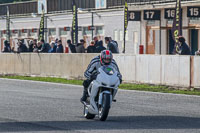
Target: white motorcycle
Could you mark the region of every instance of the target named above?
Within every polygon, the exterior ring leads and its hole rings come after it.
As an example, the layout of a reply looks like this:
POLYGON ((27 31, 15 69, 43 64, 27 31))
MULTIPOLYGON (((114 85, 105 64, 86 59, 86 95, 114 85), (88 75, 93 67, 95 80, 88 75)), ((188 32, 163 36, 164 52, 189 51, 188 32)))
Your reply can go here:
POLYGON ((116 100, 114 100, 114 98, 117 92, 118 88, 119 84, 120 86, 120 81, 117 75, 118 75, 118 71, 117 71, 111 66, 103 66, 98 69, 98 74, 96 80, 93 80, 89 86, 88 89, 88 94, 89 96, 84 104, 84 114, 85 118, 89 119, 93 119, 96 115, 98 115, 100 120, 104 122, 107 118, 109 112, 110 106, 111 108, 112 101, 116 102, 116 100))

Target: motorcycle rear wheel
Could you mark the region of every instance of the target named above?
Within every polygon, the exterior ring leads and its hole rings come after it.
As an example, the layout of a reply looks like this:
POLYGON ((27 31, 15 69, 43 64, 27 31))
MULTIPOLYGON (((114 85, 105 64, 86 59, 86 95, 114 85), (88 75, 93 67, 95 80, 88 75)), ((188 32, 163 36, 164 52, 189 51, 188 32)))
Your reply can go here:
POLYGON ((99 109, 99 118, 101 121, 105 121, 107 118, 109 112, 110 106, 110 94, 105 94, 107 93, 103 94, 103 101, 102 105, 99 109))

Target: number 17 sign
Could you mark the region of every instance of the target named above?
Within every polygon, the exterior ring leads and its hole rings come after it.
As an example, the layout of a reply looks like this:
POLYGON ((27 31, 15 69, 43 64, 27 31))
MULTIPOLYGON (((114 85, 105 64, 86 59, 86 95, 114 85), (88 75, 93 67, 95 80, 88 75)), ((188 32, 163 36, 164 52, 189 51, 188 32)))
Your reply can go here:
POLYGON ((160 10, 144 10, 144 20, 160 20, 160 10))

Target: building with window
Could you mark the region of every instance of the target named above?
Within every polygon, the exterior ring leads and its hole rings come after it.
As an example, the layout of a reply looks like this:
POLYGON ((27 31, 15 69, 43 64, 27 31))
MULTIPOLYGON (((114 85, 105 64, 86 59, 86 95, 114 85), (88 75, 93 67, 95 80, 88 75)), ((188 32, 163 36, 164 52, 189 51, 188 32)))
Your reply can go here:
MULTIPOLYGON (((175 0, 128 0, 129 16, 130 20, 128 23, 126 38, 126 53, 135 54, 139 54, 139 45, 144 45, 144 54, 172 54, 172 52, 174 45, 171 34, 171 30, 175 7, 175 0)), ((118 42, 120 51, 121 53, 123 49, 124 27, 124 0, 75 0, 79 9, 78 18, 79 31, 78 34, 79 40, 83 38, 88 44, 92 38, 92 30, 88 27, 91 26, 93 21, 94 26, 93 34, 103 41, 105 36, 109 36, 118 42), (92 19, 92 11, 93 13, 93 20, 92 19)), ((6 13, 6 6, 8 6, 10 10, 11 24, 10 22, 11 32, 11 44, 15 45, 14 43, 16 38, 37 38, 41 14, 38 14, 37 1, 32 2, 28 2, 0 5, 0 22, 1 50, 3 47, 3 42, 6 37, 6 21, 5 17, 6 13)), ((47 12, 45 15, 47 19, 47 34, 46 40, 49 42, 58 38, 62 40, 64 45, 66 46, 66 40, 71 38, 72 14, 72 5, 71 7, 72 0, 47 0, 47 12)), ((187 43, 189 44, 193 54, 196 50, 200 48, 200 42, 199 40, 200 36, 199 32, 200 26, 200 2, 197 0, 182 0, 183 30, 183 35, 186 39, 187 43)))

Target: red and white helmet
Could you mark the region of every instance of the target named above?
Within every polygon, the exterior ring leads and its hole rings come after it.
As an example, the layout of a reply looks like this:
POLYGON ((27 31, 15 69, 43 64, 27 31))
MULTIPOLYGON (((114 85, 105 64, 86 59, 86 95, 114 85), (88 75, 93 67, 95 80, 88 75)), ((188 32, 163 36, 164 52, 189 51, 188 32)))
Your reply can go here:
POLYGON ((111 61, 112 63, 113 56, 111 51, 109 50, 103 50, 100 55, 100 60, 102 65, 110 65, 111 61))

